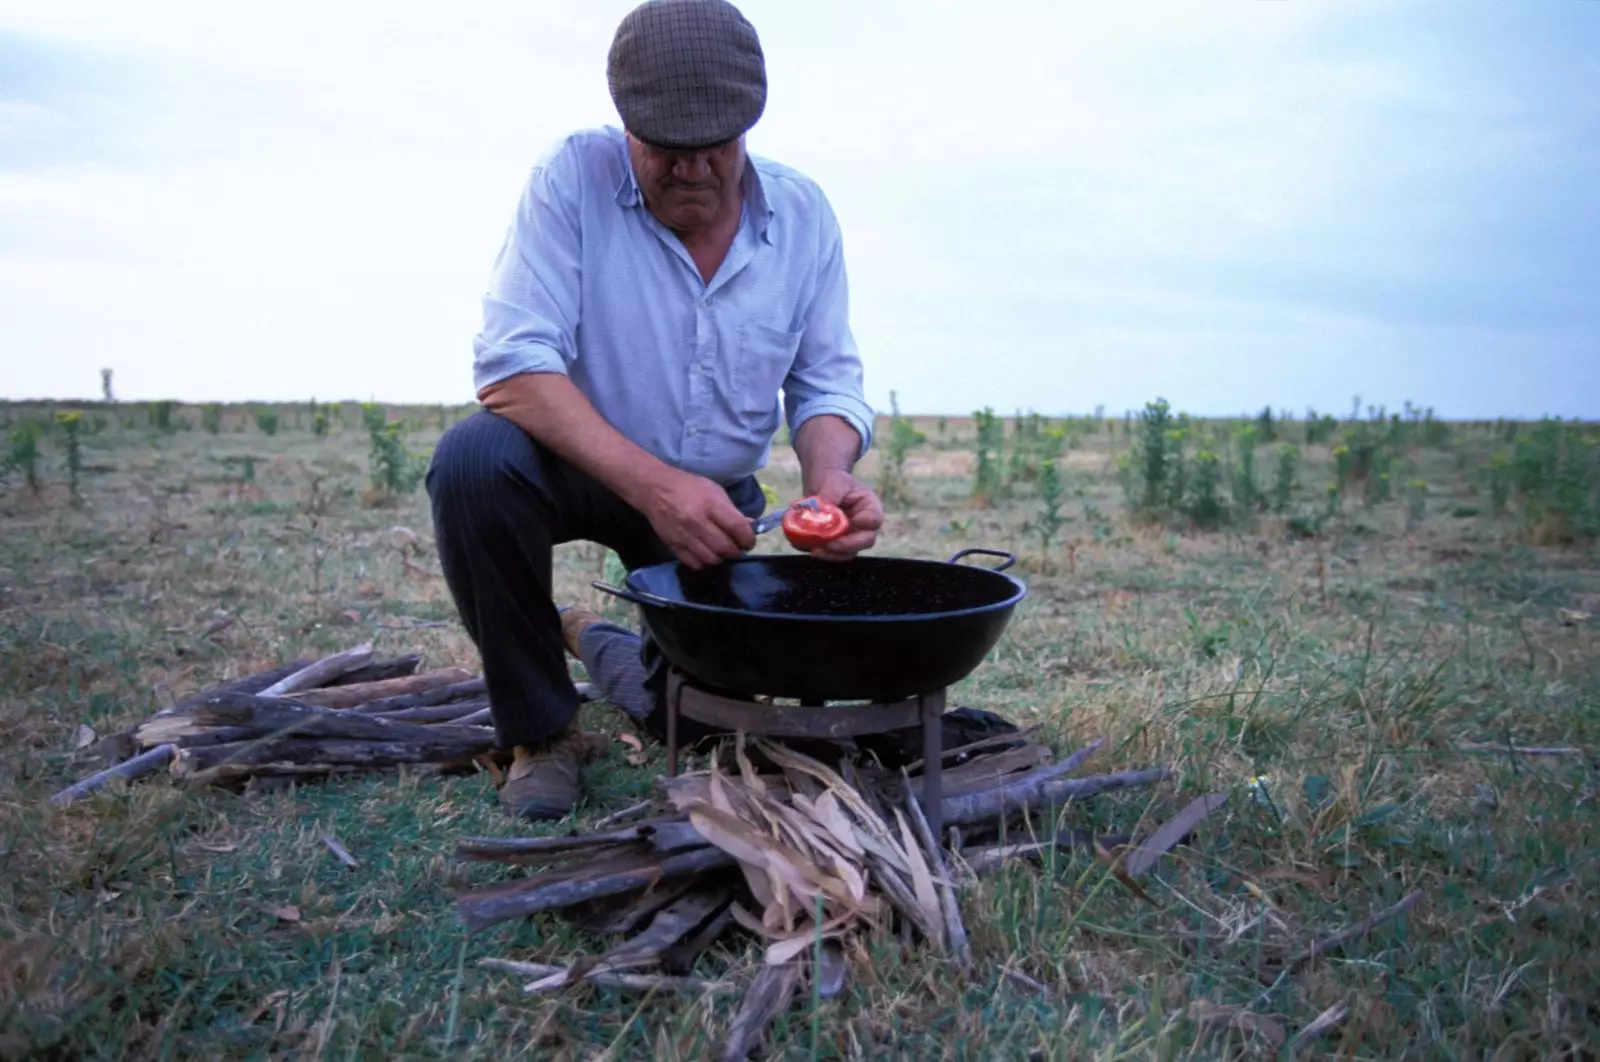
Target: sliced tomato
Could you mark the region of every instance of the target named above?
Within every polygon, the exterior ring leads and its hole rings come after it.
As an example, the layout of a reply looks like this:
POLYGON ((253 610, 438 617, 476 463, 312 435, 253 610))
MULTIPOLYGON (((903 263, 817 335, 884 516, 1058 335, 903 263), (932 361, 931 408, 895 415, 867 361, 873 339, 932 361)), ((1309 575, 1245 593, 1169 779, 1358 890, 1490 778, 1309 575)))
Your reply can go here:
POLYGON ((808 552, 844 535, 851 528, 848 518, 838 506, 821 498, 813 496, 792 504, 784 515, 782 528, 790 544, 798 550, 808 552))

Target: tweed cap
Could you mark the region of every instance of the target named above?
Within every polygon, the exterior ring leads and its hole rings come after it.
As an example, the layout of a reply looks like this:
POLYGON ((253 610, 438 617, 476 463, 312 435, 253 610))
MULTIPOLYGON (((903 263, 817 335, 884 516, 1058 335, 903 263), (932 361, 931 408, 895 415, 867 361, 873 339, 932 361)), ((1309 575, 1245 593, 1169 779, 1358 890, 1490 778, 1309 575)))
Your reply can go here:
POLYGON ((709 147, 736 138, 753 126, 764 110, 767 88, 763 51, 754 28, 732 4, 722 0, 648 0, 624 17, 615 35, 608 57, 607 77, 611 95, 625 127, 643 141, 659 147, 682 150, 709 147))

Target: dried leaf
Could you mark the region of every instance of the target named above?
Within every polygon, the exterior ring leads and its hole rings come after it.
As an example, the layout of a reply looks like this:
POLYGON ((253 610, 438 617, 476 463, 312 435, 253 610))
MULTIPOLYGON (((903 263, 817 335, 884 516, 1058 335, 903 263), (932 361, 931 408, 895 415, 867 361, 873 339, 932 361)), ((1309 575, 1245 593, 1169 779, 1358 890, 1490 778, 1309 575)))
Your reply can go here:
POLYGON ((1184 809, 1154 832, 1149 839, 1132 850, 1126 859, 1125 870, 1131 877, 1141 877, 1154 867, 1159 858, 1192 831, 1197 824, 1227 801, 1228 793, 1212 793, 1190 802, 1184 809))
MULTIPOLYGON (((911 871, 912 886, 916 902, 922 910, 925 927, 942 927, 942 914, 932 874, 924 857, 921 846, 915 839, 902 813, 896 808, 894 813, 898 823, 911 871)), ((934 934, 943 946, 942 934, 934 934)))
POLYGON ((1219 1005, 1206 1000, 1192 1000, 1188 1009, 1188 1017, 1200 1025, 1225 1025, 1239 1031, 1258 1036, 1273 1049, 1281 1048, 1287 1038, 1282 1025, 1270 1018, 1255 1014, 1236 1005, 1219 1005))
POLYGON ((301 919, 301 913, 298 907, 293 905, 286 905, 272 908, 272 913, 281 921, 293 923, 298 923, 301 919))
POLYGON ((324 843, 335 856, 348 867, 352 869, 358 868, 359 864, 349 852, 335 837, 324 831, 321 835, 324 843))
POLYGON ((200 842, 196 842, 197 846, 203 850, 221 854, 230 853, 237 850, 237 844, 221 842, 217 843, 200 842))
POLYGON ((76 728, 73 745, 74 750, 80 750, 93 744, 97 738, 97 734, 93 728, 80 723, 76 728))
POLYGON ((641 739, 631 733, 622 733, 617 735, 618 740, 629 747, 631 751, 624 754, 625 761, 632 766, 642 766, 647 762, 648 756, 644 749, 641 739))
MULTIPOLYGON (((779 965, 788 962, 812 949, 816 943, 817 935, 814 928, 785 939, 774 942, 767 947, 765 954, 765 962, 770 965, 779 965)), ((824 940, 838 939, 839 932, 824 932, 822 936, 824 940)))

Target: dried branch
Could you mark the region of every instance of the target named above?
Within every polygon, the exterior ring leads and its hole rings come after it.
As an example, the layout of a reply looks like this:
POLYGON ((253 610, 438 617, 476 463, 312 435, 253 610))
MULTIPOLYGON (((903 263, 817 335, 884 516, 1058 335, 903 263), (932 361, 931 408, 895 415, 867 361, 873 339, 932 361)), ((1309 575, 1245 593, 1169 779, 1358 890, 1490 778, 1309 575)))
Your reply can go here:
MULTIPOLYGON (((649 991, 702 994, 730 991, 736 987, 733 983, 724 981, 711 981, 695 978, 623 973, 597 973, 584 979, 599 986, 630 991, 649 991)), ((483 958, 477 961, 481 967, 543 979, 558 973, 565 974, 566 967, 493 958, 483 958)), ((525 993, 533 991, 533 984, 524 988, 525 993)))
POLYGON ((1315 943, 1311 947, 1289 959, 1286 964, 1286 969, 1294 969, 1330 951, 1335 950, 1350 942, 1363 936, 1378 926, 1403 914, 1418 903, 1423 895, 1421 890, 1417 889, 1392 906, 1347 929, 1315 943))
POLYGON ((408 709, 436 706, 485 697, 487 692, 486 683, 482 678, 475 678, 431 690, 382 698, 364 703, 351 710, 365 714, 381 714, 408 709))
POLYGON ((350 649, 325 657, 259 691, 259 695, 265 697, 280 697, 287 694, 320 687, 341 676, 371 664, 374 658, 373 647, 369 642, 350 649))
POLYGON ((709 845, 701 848, 690 849, 625 870, 590 878, 549 882, 515 882, 459 894, 456 900, 458 914, 470 929, 478 930, 498 922, 643 888, 658 879, 700 873, 714 868, 734 865, 735 861, 720 849, 709 845))
POLYGON ((1169 777, 1170 771, 1163 769, 1122 772, 1076 779, 1056 778, 1061 764, 996 788, 942 801, 942 821, 948 825, 966 825, 998 819, 1015 811, 1043 805, 1057 805, 1111 791, 1148 786, 1169 777))
POLYGON ((393 679, 415 674, 421 666, 423 656, 417 652, 389 659, 376 660, 371 664, 347 673, 327 683, 329 688, 393 679))
POLYGON ((1289 1053, 1291 1057, 1306 1048, 1317 1038, 1341 1024, 1348 1018, 1350 1010, 1347 1004, 1339 1003, 1327 1009, 1293 1037, 1289 1044, 1289 1053))
POLYGON ((375 681, 308 690, 289 695, 298 703, 336 709, 349 709, 375 701, 401 696, 424 693, 459 685, 472 679, 471 673, 461 668, 451 667, 420 674, 375 681))
POLYGON ((86 778, 54 794, 50 799, 52 804, 64 806, 91 793, 116 780, 128 780, 152 773, 171 761, 179 750, 175 744, 164 744, 86 778))

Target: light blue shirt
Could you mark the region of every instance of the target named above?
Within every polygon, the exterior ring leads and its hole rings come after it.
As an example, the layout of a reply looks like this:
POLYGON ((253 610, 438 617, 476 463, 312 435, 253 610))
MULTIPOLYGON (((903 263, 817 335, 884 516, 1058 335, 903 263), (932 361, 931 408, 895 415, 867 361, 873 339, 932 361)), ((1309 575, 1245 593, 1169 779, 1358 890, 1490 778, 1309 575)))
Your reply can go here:
POLYGON ((532 171, 494 268, 483 304, 483 324, 474 341, 474 378, 478 389, 521 372, 564 372, 615 429, 669 465, 729 484, 764 467, 784 415, 793 433, 812 416, 834 414, 850 423, 861 437, 860 455, 871 446, 873 412, 864 399, 860 358, 848 323, 847 285, 840 230, 828 201, 815 182, 786 167, 751 155, 746 166, 744 216, 727 256, 708 285, 678 238, 648 211, 635 180, 622 131, 611 127, 577 132, 561 141, 532 171))

